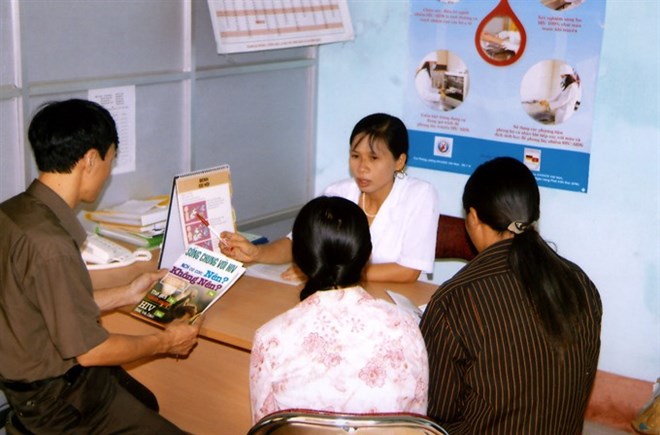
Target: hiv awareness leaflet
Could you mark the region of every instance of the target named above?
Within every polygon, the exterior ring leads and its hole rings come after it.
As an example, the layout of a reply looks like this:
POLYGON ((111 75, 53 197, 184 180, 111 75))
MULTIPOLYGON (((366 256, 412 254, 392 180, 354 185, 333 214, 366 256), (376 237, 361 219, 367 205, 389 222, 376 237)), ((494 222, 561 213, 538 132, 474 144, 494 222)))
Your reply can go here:
POLYGON ((541 186, 581 192, 587 192, 596 83, 605 15, 605 0, 490 0, 477 2, 465 0, 424 0, 411 2, 408 72, 405 100, 405 120, 409 128, 411 146, 409 160, 410 166, 467 174, 471 174, 478 165, 497 156, 511 156, 523 162, 531 169, 541 186))
POLYGON ((182 253, 169 270, 167 274, 152 287, 134 309, 132 314, 159 323, 168 323, 177 318, 188 317, 190 323, 209 308, 242 276, 245 271, 243 264, 218 253, 203 248, 199 246, 191 246, 182 253))

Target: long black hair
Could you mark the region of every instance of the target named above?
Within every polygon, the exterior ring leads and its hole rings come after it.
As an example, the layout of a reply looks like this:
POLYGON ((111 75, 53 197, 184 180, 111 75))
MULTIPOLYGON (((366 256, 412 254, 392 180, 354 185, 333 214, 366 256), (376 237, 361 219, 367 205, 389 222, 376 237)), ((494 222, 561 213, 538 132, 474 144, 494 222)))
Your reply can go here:
POLYGON ((570 75, 565 75, 561 82, 562 90, 565 90, 567 87, 573 83, 577 83, 579 87, 580 82, 579 84, 578 78, 573 75, 569 74, 570 75))
POLYGON ((348 287, 359 283, 363 269, 368 261, 372 248, 368 222, 364 212, 354 203, 344 198, 320 196, 310 201, 301 209, 294 222, 292 233, 292 252, 294 261, 308 279, 300 295, 301 300, 320 290, 348 287))
POLYGON ((518 160, 506 157, 500 157, 487 162, 479 166, 467 181, 463 195, 463 206, 466 212, 474 208, 480 220, 498 232, 512 231, 514 235, 508 259, 509 265, 523 287, 547 335, 561 345, 566 345, 572 341, 576 316, 587 306, 586 297, 570 263, 561 258, 542 238, 535 228, 534 224, 540 216, 540 194, 535 178, 529 169, 518 160))

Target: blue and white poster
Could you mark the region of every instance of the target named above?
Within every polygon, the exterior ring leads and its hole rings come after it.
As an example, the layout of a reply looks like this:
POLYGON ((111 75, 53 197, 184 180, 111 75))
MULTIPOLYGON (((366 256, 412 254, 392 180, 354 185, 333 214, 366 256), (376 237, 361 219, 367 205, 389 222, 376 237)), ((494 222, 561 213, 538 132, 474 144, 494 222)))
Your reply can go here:
POLYGON ((410 135, 409 165, 438 170, 469 174, 480 164, 497 156, 511 156, 523 161, 534 173, 540 186, 587 193, 595 94, 605 15, 605 0, 411 0, 409 65, 405 101, 405 119, 410 135))

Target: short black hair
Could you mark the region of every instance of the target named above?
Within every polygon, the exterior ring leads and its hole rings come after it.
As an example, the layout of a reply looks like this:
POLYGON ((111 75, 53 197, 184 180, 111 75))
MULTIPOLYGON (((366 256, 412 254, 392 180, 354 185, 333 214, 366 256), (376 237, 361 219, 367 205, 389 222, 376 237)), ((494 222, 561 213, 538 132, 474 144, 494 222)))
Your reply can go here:
POLYGON ((114 120, 109 112, 99 104, 91 101, 79 99, 71 99, 62 101, 49 102, 42 105, 32 119, 28 131, 28 138, 32 148, 39 171, 54 173, 70 173, 76 164, 91 149, 97 149, 101 158, 105 159, 106 154, 113 143, 117 148, 119 143, 117 131, 114 120))
POLYGON ((294 222, 292 233, 292 252, 294 261, 308 279, 300 295, 302 300, 319 290, 326 290, 347 287, 358 284, 361 278, 362 271, 366 265, 371 254, 372 246, 368 221, 363 211, 353 202, 344 198, 321 196, 310 201, 301 209, 294 222))

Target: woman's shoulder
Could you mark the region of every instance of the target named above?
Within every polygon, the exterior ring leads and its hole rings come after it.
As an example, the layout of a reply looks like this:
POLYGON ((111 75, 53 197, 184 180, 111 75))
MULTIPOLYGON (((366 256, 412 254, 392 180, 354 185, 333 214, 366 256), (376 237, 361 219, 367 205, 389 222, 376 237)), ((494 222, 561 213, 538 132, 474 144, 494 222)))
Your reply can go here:
POLYGON ((587 297, 591 299, 596 300, 600 305, 600 295, 598 290, 595 284, 588 275, 580 266, 573 262, 565 258, 560 256, 560 257, 565 264, 576 276, 582 285, 585 289, 587 293, 587 297))
POLYGON ((406 176, 405 178, 396 180, 393 191, 394 203, 400 203, 422 205, 432 204, 437 208, 439 197, 435 188, 431 183, 411 176, 406 176))
POLYGON ((432 184, 427 181, 409 175, 404 178, 398 179, 396 184, 398 184, 402 190, 413 191, 417 191, 431 193, 436 194, 436 189, 432 184))
POLYGON ((391 328, 392 323, 399 324, 404 323, 417 327, 417 321, 412 314, 392 303, 383 299, 375 297, 361 287, 356 287, 351 294, 357 299, 354 306, 359 306, 364 318, 382 325, 387 329, 391 328), (383 318, 389 320, 383 323, 383 318))
POLYGON ((338 196, 350 199, 355 195, 359 194, 359 189, 355 182, 352 178, 347 178, 333 183, 326 187, 322 193, 322 195, 329 196, 338 196))

